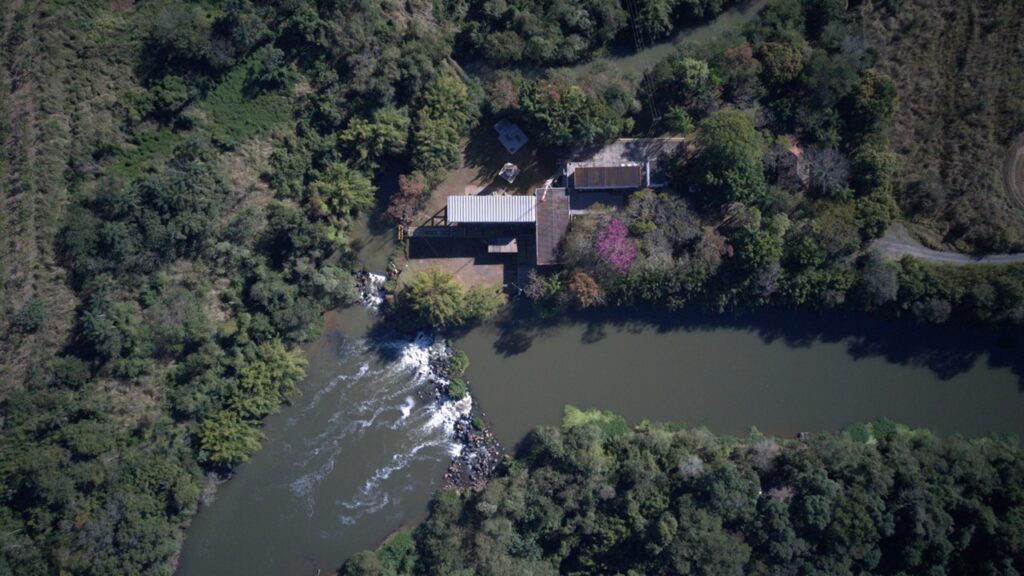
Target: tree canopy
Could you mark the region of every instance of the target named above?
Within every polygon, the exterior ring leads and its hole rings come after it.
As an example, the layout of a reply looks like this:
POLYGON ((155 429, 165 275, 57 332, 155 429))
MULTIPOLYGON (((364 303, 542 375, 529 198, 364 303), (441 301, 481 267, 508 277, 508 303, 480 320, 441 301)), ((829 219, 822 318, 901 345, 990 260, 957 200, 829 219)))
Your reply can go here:
POLYGON ((1021 548, 1022 528, 1016 520, 1024 508, 1021 482, 1006 482, 1024 476, 1020 447, 1013 440, 942 438, 883 420, 853 426, 840 433, 817 433, 805 441, 770 438, 753 430, 748 438, 717 437, 704 429, 649 423, 631 429, 614 414, 569 410, 561 428, 539 427, 524 442, 520 457, 481 492, 440 491, 428 519, 413 532, 414 547, 403 547, 401 556, 386 548, 375 556, 373 565, 365 552, 345 567, 348 574, 492 573, 506 571, 539 574, 619 574, 766 575, 785 573, 818 574, 1003 574, 1024 570, 1021 548))

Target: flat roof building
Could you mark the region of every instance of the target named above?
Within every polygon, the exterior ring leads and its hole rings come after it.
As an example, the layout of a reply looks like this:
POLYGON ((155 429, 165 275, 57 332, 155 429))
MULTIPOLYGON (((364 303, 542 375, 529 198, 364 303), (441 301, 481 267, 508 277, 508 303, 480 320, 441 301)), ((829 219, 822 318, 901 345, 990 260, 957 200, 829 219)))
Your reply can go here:
POLYGON ((642 165, 638 163, 632 163, 614 166, 575 166, 572 172, 573 188, 579 190, 637 189, 644 186, 644 182, 642 165))

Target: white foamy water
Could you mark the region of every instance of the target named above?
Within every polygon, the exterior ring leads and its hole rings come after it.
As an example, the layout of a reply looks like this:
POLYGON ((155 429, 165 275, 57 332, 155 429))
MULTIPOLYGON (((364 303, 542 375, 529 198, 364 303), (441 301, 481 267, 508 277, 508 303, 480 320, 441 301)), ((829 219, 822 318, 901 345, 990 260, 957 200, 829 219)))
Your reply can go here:
POLYGON ((327 422, 290 449, 296 453, 293 465, 295 473, 287 488, 309 516, 334 513, 340 523, 348 525, 367 515, 379 513, 397 505, 415 482, 436 482, 437 478, 416 478, 410 468, 416 463, 426 460, 445 462, 461 453, 461 445, 453 440, 455 422, 472 409, 472 398, 434 400, 433 382, 440 379, 432 370, 431 362, 445 347, 428 334, 419 334, 413 341, 395 341, 372 344, 366 341, 347 342, 341 358, 363 358, 382 357, 381 361, 366 361, 332 378, 297 407, 298 416, 288 419, 287 427, 301 426, 303 419, 327 422), (350 488, 340 489, 337 483, 343 479, 350 488))
POLYGON ((366 283, 360 296, 361 302, 365 307, 374 311, 378 309, 383 302, 384 294, 384 285, 386 281, 386 277, 380 274, 368 273, 366 283))

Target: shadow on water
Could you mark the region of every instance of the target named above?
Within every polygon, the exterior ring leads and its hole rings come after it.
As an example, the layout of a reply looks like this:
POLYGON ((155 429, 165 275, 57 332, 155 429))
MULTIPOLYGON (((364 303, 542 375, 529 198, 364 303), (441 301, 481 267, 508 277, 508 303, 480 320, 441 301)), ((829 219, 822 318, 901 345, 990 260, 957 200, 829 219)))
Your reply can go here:
POLYGON ((1017 378, 1019 390, 1024 393, 1024 327, 930 326, 906 320, 888 320, 834 311, 819 312, 770 309, 753 312, 715 314, 695 312, 672 313, 661 311, 637 309, 603 310, 571 313, 552 319, 539 319, 528 302, 519 302, 496 322, 498 336, 493 345, 496 353, 508 357, 524 353, 540 338, 557 329, 574 324, 583 326, 581 344, 592 344, 602 341, 611 331, 637 333, 653 330, 658 333, 681 332, 706 332, 725 329, 755 334, 766 344, 781 342, 792 348, 807 348, 819 343, 845 344, 847 353, 854 359, 880 358, 895 364, 927 368, 944 382, 969 371, 984 357, 991 368, 1009 368, 1017 378))

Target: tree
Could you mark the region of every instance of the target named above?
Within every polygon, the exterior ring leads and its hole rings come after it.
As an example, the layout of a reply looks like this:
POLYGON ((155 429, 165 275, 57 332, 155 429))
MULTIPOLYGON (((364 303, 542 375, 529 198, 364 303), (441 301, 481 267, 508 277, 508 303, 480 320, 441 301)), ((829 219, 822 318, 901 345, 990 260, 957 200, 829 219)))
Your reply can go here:
POLYGON ((775 87, 783 86, 795 80, 800 74, 804 65, 804 58, 801 50, 789 43, 779 42, 767 42, 759 48, 759 56, 762 63, 762 77, 767 85, 775 87))
POLYGON ((852 95, 852 102, 850 108, 848 123, 854 133, 863 135, 877 133, 883 130, 890 120, 895 109, 897 101, 897 88, 891 79, 883 73, 870 69, 863 78, 859 86, 852 95))
POLYGON ((494 318, 502 307, 508 302, 506 296, 500 287, 477 285, 467 290, 465 296, 465 318, 485 321, 494 318))
POLYGON ((206 20, 200 17, 193 5, 175 3, 164 6, 151 22, 147 40, 149 45, 148 54, 164 64, 175 63, 190 65, 205 63, 210 47, 210 25, 206 20))
POLYGON ((895 156, 882 142, 872 141, 864 144, 858 148, 852 159, 852 167, 853 183, 856 191, 861 195, 866 195, 879 190, 890 191, 892 179, 897 167, 897 161, 895 156))
POLYGON ((261 344, 256 348, 254 357, 246 360, 238 370, 237 382, 231 394, 231 408, 245 417, 257 419, 261 418, 277 410, 281 403, 297 390, 297 384, 304 376, 305 360, 299 350, 287 351, 279 339, 261 344))
POLYGON ((673 0, 649 0, 641 5, 638 17, 638 24, 648 37, 653 38, 659 38, 669 33, 673 28, 673 14, 676 2, 673 0))
POLYGON ((573 305, 580 309, 584 309, 605 303, 605 294, 603 290, 591 276, 584 272, 580 271, 575 271, 569 279, 567 286, 567 292, 573 305))
POLYGON ((465 319, 465 294, 455 277, 449 273, 438 269, 430 269, 417 274, 401 292, 400 297, 405 306, 412 312, 417 321, 438 328, 452 327, 462 324, 465 319))
POLYGON ((293 73, 283 51, 271 45, 262 46, 256 53, 251 71, 251 79, 263 87, 270 89, 281 88, 287 85, 292 77, 293 73))
POLYGON ((180 76, 169 74, 161 79, 151 90, 154 105, 158 111, 167 116, 173 115, 180 111, 188 102, 190 98, 188 87, 180 76))
MULTIPOLYGON (((784 213, 765 218, 757 208, 750 208, 745 216, 730 231, 729 238, 735 250, 736 261, 748 277, 748 281, 755 283, 759 281, 758 276, 778 269, 779 264, 784 252, 785 237, 791 223, 784 213)), ((768 277, 762 276, 759 280, 768 280, 768 277)), ((770 278, 773 284, 775 278, 770 278)), ((774 288, 768 292, 774 292, 774 288)))
POLYGON ((327 208, 330 214, 339 218, 346 219, 361 211, 369 210, 373 206, 375 199, 375 188, 370 180, 360 172, 349 167, 343 163, 334 163, 327 168, 321 177, 311 184, 310 189, 315 198, 319 198, 327 208))
POLYGON ((670 129, 684 135, 688 135, 694 130, 694 124, 691 117, 684 107, 677 106, 671 106, 665 114, 665 120, 670 129))
POLYGON ((763 171, 762 158, 764 153, 762 140, 749 116, 737 110, 722 110, 700 122, 699 142, 701 149, 694 163, 694 183, 701 191, 708 202, 715 204, 723 204, 737 201, 755 204, 764 200, 767 188, 763 171))
POLYGON ((866 259, 859 279, 858 292, 861 300, 868 309, 877 309, 897 299, 899 292, 899 271, 897 266, 885 260, 883 256, 875 252, 871 252, 866 259))
POLYGON ((232 410, 222 410, 215 415, 203 421, 199 432, 201 460, 217 466, 231 466, 248 460, 252 453, 259 448, 262 435, 258 428, 257 423, 243 418, 236 412, 232 410))
POLYGON ((595 247, 597 253, 604 262, 619 272, 625 272, 637 258, 636 241, 629 237, 629 231, 625 224, 619 218, 614 218, 597 234, 595 247))
POLYGON ((345 130, 340 133, 338 137, 340 143, 354 153, 353 164, 356 168, 372 172, 378 170, 380 160, 388 156, 399 155, 406 149, 411 122, 406 109, 398 109, 390 107, 376 109, 370 120, 358 116, 351 119, 345 130))
POLYGON ((822 31, 831 23, 841 18, 848 8, 848 0, 808 0, 804 2, 804 8, 806 16, 806 22, 809 36, 816 38, 821 35, 822 31))
POLYGON ((803 156, 800 160, 806 166, 811 188, 816 193, 826 198, 844 201, 850 199, 852 192, 849 187, 850 173, 850 162, 842 153, 835 149, 812 145, 805 150, 803 156))
POLYGON ((20 307, 13 315, 10 322, 10 329, 14 332, 22 334, 30 334, 36 332, 42 325, 46 317, 46 313, 43 302, 38 296, 31 298, 20 307))
POLYGON ((417 171, 409 175, 400 175, 398 181, 398 191, 392 195, 386 212, 388 216, 399 223, 408 224, 423 204, 428 190, 426 179, 422 172, 417 171))
POLYGON ((675 62, 672 68, 676 87, 683 102, 692 107, 696 106, 702 108, 710 95, 712 84, 711 80, 712 75, 707 61, 689 57, 685 57, 675 62))
POLYGON ((587 94, 582 88, 562 78, 549 78, 536 81, 526 81, 521 84, 519 94, 520 106, 528 128, 542 144, 549 146, 587 145, 602 142, 616 137, 631 126, 631 121, 621 117, 599 96, 587 94))
POLYGON ((423 104, 417 112, 413 138, 413 164, 428 175, 433 176, 444 170, 457 166, 461 157, 461 138, 469 128, 479 111, 476 101, 471 98, 466 86, 459 77, 452 72, 446 71, 438 76, 427 88, 423 96, 423 104))
POLYGON ((417 115, 413 149, 413 164, 420 170, 434 178, 440 179, 440 174, 445 170, 456 167, 459 163, 461 158, 461 133, 458 126, 448 119, 433 116, 425 110, 421 110, 417 115))

